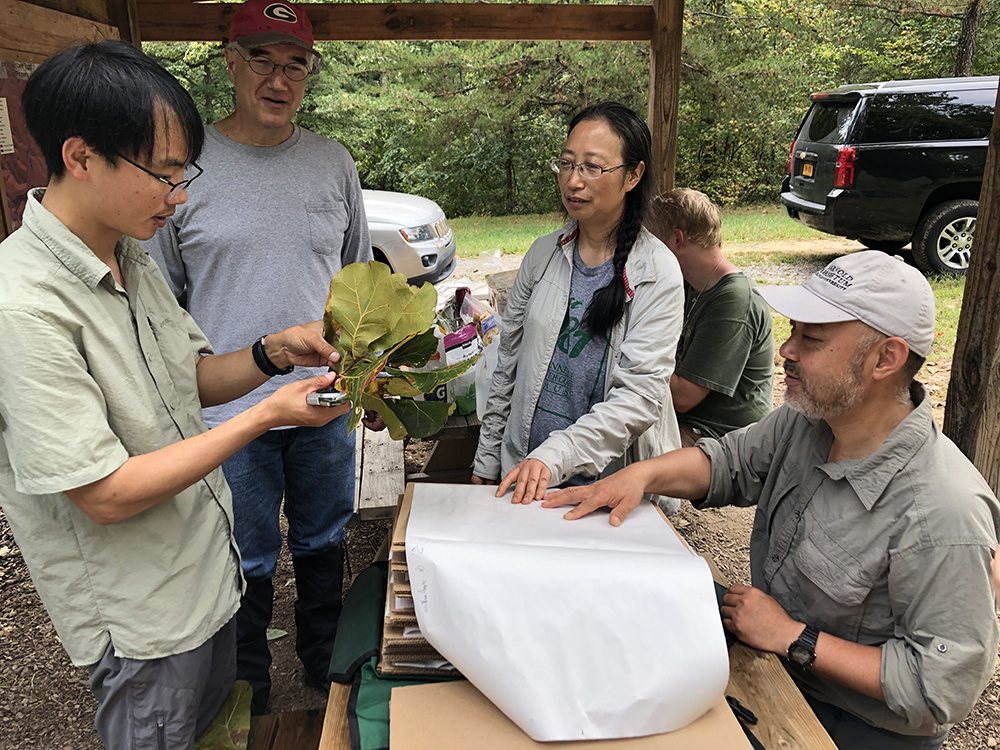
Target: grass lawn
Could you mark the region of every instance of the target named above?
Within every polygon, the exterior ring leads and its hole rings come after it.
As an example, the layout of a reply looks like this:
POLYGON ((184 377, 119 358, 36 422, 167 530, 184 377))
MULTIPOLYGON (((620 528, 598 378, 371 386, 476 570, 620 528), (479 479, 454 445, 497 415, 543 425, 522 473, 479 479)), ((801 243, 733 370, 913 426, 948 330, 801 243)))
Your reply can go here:
MULTIPOLYGON (((536 238, 559 228, 565 222, 559 213, 493 217, 469 217, 448 219, 456 238, 458 252, 461 257, 474 257, 482 252, 492 252, 496 249, 508 254, 524 254, 536 238)), ((761 206, 723 210, 723 245, 746 245, 785 240, 804 240, 827 237, 790 219, 782 206, 761 206)), ((798 252, 782 255, 767 255, 772 262, 794 263, 800 259, 798 252)), ((747 257, 748 262, 755 259, 753 248, 740 248, 739 252, 747 257)))
MULTIPOLYGON (((738 264, 767 262, 790 265, 800 263, 807 258, 827 262, 836 256, 817 256, 816 252, 795 248, 771 250, 753 247, 762 243, 809 240, 830 237, 791 220, 782 206, 758 206, 722 210, 723 244, 729 258, 738 264)), ((557 229, 564 223, 559 213, 497 217, 468 217, 449 220, 455 234, 459 256, 474 257, 482 252, 492 252, 497 249, 506 254, 524 254, 534 239, 557 229)), ((952 357, 965 279, 941 278, 930 279, 937 303, 937 339, 932 357, 952 357)), ((788 337, 788 321, 776 315, 774 330, 776 347, 788 337)))

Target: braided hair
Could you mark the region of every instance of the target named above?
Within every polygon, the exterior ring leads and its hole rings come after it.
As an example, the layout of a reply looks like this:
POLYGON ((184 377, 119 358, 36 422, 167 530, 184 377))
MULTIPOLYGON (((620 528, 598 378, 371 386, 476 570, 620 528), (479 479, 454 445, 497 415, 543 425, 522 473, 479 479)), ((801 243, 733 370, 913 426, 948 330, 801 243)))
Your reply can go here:
POLYGON ((578 113, 570 123, 569 133, 583 120, 603 120, 621 141, 623 162, 629 170, 634 170, 642 161, 646 168, 638 183, 626 194, 623 214, 617 226, 612 230, 615 238, 615 250, 613 258, 614 275, 609 283, 594 294, 581 323, 594 336, 609 339, 613 328, 623 316, 626 296, 624 270, 626 261, 642 227, 650 195, 652 150, 650 132, 644 121, 630 108, 615 102, 603 102, 591 106, 578 113))

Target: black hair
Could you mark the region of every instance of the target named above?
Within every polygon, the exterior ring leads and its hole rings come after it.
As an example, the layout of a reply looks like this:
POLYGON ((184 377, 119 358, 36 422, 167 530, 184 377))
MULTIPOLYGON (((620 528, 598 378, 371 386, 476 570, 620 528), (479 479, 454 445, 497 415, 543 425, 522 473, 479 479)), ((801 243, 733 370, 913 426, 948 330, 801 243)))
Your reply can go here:
POLYGON ((29 78, 22 95, 22 105, 29 131, 41 149, 51 178, 61 178, 65 171, 61 148, 68 138, 79 137, 112 165, 118 162, 117 153, 148 163, 153 157, 158 121, 166 111, 175 114, 186 142, 188 163, 198 158, 204 142, 204 127, 193 101, 177 80, 153 60, 131 45, 115 40, 66 48, 46 60, 29 78))
POLYGON ((634 170, 642 161, 646 168, 638 183, 626 194, 623 215, 613 231, 615 238, 615 250, 613 258, 614 276, 608 284, 594 294, 581 324, 594 336, 609 339, 613 329, 623 315, 626 296, 624 269, 628 257, 642 227, 651 192, 649 186, 652 180, 652 152, 650 131, 642 118, 625 105, 614 102, 603 102, 588 107, 577 114, 570 122, 569 133, 581 122, 589 120, 603 120, 621 141, 623 163, 627 169, 634 170))

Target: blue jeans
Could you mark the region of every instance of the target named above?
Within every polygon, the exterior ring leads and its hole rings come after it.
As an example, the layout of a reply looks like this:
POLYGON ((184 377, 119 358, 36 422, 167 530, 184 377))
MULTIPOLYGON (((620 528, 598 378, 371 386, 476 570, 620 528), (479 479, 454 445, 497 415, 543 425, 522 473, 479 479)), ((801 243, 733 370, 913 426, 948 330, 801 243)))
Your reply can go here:
POLYGON ((339 544, 344 536, 344 527, 353 515, 355 491, 355 456, 356 434, 347 434, 346 427, 349 415, 345 414, 321 428, 301 427, 270 431, 250 443, 223 464, 224 473, 232 491, 235 523, 234 534, 242 556, 242 568, 248 583, 273 578, 282 541, 279 525, 279 515, 283 496, 285 501, 284 510, 288 523, 288 548, 294 556, 315 555, 339 544))

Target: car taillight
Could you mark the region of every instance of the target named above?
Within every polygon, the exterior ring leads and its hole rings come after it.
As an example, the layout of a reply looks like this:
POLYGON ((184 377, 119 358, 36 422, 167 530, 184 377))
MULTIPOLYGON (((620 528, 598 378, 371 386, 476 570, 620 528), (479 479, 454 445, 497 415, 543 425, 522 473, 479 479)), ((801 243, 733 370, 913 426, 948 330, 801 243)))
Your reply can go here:
POLYGON ((795 146, 795 142, 793 141, 790 147, 789 157, 788 162, 788 173, 790 177, 792 175, 795 146))
POLYGON ((856 152, 855 148, 850 146, 841 146, 838 150, 837 158, 835 166, 835 174, 834 187, 850 189, 854 187, 855 171, 854 166, 855 164, 856 152))

